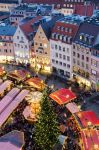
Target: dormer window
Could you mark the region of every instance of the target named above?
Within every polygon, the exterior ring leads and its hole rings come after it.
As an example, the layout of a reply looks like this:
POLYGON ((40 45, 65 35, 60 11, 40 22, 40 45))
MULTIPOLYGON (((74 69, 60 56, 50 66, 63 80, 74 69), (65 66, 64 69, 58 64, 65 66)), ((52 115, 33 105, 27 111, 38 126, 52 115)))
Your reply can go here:
POLYGON ((61 31, 64 31, 64 27, 61 27, 61 31))
POLYGON ((68 28, 65 28, 65 32, 68 32, 68 28))
POLYGON ((57 30, 60 30, 60 26, 59 27, 58 25, 57 30))

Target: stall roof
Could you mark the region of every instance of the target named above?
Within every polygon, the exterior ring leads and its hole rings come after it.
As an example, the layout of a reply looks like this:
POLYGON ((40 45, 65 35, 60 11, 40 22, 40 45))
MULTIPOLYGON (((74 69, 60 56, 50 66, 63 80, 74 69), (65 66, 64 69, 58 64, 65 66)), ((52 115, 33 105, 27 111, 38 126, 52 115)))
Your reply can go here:
POLYGON ((12 84, 12 81, 8 80, 4 82, 0 85, 0 93, 1 95, 4 91, 4 90, 8 89, 6 88, 12 84))
POLYGON ((0 102, 0 115, 3 110, 4 112, 4 108, 5 110, 7 106, 12 102, 15 97, 19 92, 20 90, 17 88, 13 88, 0 102))
POLYGON ((99 150, 99 130, 93 129, 85 129, 81 131, 82 142, 84 147, 84 150, 99 150))
POLYGON ((72 102, 70 104, 69 102, 66 106, 67 109, 73 114, 79 112, 80 110, 76 104, 77 103, 72 102))
POLYGON ((3 150, 21 150, 22 147, 24 143, 24 133, 16 130, 15 130, 11 132, 6 134, 7 135, 5 135, 1 137, 0 138, 0 146, 2 149, 3 150))
POLYGON ((71 90, 63 88, 54 92, 49 95, 50 97, 51 98, 59 104, 61 104, 59 105, 65 104, 75 99, 76 97, 75 92, 74 94, 71 90))
POLYGON ((26 96, 27 94, 28 96, 29 91, 27 90, 22 90, 17 96, 6 108, 7 109, 3 109, 5 110, 0 114, 0 127, 1 127, 11 114, 18 106, 23 100, 26 96))
POLYGON ((35 88, 39 89, 40 90, 44 89, 45 85, 42 79, 41 79, 37 77, 33 77, 35 78, 31 78, 26 81, 26 85, 27 84, 34 87, 35 88))
POLYGON ((99 119, 93 111, 80 111, 82 112, 75 113, 75 116, 79 123, 82 128, 85 128, 89 126, 89 125, 94 126, 95 126, 99 125, 99 119))
POLYGON ((30 77, 30 73, 28 71, 21 69, 23 70, 19 69, 21 70, 17 70, 11 71, 8 75, 8 76, 17 80, 22 81, 26 79, 29 74, 30 77))

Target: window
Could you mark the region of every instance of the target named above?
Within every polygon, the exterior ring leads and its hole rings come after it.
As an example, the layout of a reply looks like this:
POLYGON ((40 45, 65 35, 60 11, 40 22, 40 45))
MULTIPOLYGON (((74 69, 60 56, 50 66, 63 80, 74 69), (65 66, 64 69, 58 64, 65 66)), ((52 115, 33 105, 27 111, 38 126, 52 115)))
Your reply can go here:
POLYGON ((11 50, 10 48, 10 52, 11 54, 11 50))
POLYGON ((57 49, 57 45, 55 45, 55 49, 57 49))
POLYGON ((69 48, 67 48, 67 53, 69 53, 69 48))
POLYGON ((58 57, 58 53, 56 53, 56 57, 58 57))
POLYGON ((84 55, 82 55, 82 60, 84 60, 84 55))
POLYGON ((47 54, 47 52, 44 53, 47 54))
POLYGON ((77 64, 78 65, 80 65, 80 61, 78 59, 77 64))
POLYGON ((70 61, 70 57, 68 55, 67 57, 67 61, 70 61))
POLYGON ((73 56, 77 55, 75 54, 77 53, 73 52, 73 56))
POLYGON ((63 59, 66 60, 66 56, 64 55, 63 54, 63 59))
POLYGON ((65 47, 63 47, 63 52, 65 52, 65 47))
POLYGON ((53 58, 52 60, 53 64, 55 61, 53 58))
POLYGON ((62 58, 62 54, 59 54, 59 58, 62 58))
POLYGON ((82 62, 82 67, 84 67, 84 62, 82 62))
POLYGON ((89 57, 86 57, 86 61, 89 62, 89 57))
POLYGON ((42 46, 42 43, 40 43, 40 46, 42 46))
POLYGON ((73 49, 75 49, 75 45, 73 45, 73 49))
POLYGON ((67 64, 67 68, 70 68, 70 64, 67 64))
POLYGON ((17 36, 17 39, 19 39, 19 36, 17 36))
POLYGON ((63 63, 63 66, 66 67, 66 63, 63 63))
POLYGON ((78 52, 77 54, 77 58, 80 58, 80 54, 78 52))
POLYGON ((7 53, 7 49, 3 50, 7 53))
POLYGON ((62 62, 59 62, 60 65, 62 65, 62 62))
POLYGON ((61 46, 59 46, 59 50, 61 50, 61 46))

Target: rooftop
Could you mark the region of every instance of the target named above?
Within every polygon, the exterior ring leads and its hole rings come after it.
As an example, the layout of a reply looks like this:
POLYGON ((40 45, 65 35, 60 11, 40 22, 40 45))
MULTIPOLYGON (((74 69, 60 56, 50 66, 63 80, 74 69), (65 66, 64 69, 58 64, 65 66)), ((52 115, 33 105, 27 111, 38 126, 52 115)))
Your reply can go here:
POLYGON ((18 4, 19 2, 19 0, 0 0, 0 3, 13 4, 18 4))
POLYGON ((7 26, 0 26, 0 35, 3 36, 3 35, 6 36, 13 36, 16 30, 16 28, 15 27, 10 25, 5 25, 7 26))
POLYGON ((72 15, 68 15, 61 19, 60 22, 71 24, 75 24, 76 25, 77 24, 78 25, 86 19, 86 17, 78 15, 74 15, 76 14, 72 15))

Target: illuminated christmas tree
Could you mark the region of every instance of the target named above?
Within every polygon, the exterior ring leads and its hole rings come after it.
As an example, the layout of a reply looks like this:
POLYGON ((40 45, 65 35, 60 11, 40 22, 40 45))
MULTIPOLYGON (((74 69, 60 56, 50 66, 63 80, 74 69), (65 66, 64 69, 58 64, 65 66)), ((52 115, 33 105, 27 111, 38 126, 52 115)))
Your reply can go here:
POLYGON ((53 150, 54 145, 58 142, 58 138, 59 134, 58 124, 57 121, 56 116, 51 105, 50 99, 49 98, 48 89, 45 89, 43 93, 43 95, 41 103, 41 110, 39 115, 38 120, 35 124, 35 141, 37 145, 42 150, 53 150))

